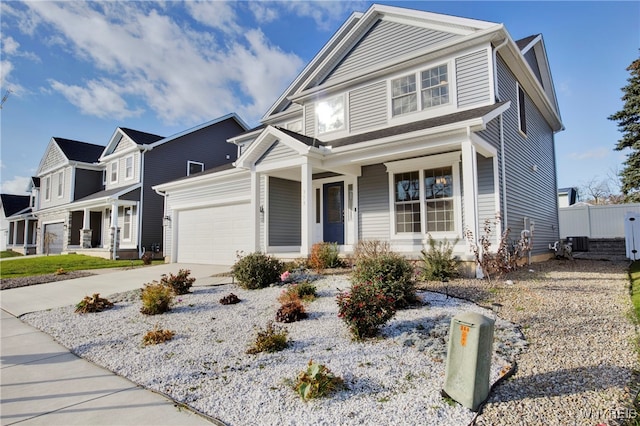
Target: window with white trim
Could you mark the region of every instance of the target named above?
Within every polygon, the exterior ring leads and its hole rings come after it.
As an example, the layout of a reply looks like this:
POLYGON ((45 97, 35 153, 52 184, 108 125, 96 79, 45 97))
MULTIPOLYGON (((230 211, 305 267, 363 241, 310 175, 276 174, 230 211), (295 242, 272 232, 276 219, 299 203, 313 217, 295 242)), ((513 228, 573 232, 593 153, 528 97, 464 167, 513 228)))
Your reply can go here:
POLYGON ((444 64, 416 73, 404 76, 391 80, 391 110, 393 117, 420 110, 424 110, 436 106, 448 104, 450 100, 449 91, 448 64, 444 64), (421 93, 418 97, 418 89, 421 93), (417 82, 419 80, 419 89, 417 82))
POLYGON ((518 105, 518 123, 520 131, 525 135, 527 134, 526 120, 525 99, 525 93, 518 83, 517 85, 518 105))
POLYGON ((131 235, 132 213, 132 207, 125 207, 123 211, 123 218, 122 237, 123 241, 131 241, 131 235))
POLYGON ((125 179, 128 180, 132 179, 134 176, 133 162, 134 158, 133 155, 132 155, 125 158, 125 179))
POLYGON ((118 161, 116 160, 110 164, 110 182, 115 184, 118 180, 118 161))
POLYGON ((64 171, 60 171, 58 174, 58 178, 57 195, 59 198, 63 197, 64 191, 64 171))
POLYGON ((346 112, 344 96, 343 95, 339 95, 320 102, 316 105, 317 128, 319 134, 331 132, 333 131, 344 130, 346 125, 346 119, 345 114, 346 112))
POLYGON ((426 232, 451 232, 455 231, 455 221, 453 191, 453 183, 452 166, 425 170, 424 175, 426 226, 426 232))
POLYGON ((104 169, 102 171, 102 185, 106 185, 107 181, 107 171, 108 170, 104 169))
POLYGON ((47 176, 45 179, 44 185, 45 189, 44 193, 45 197, 45 200, 48 201, 50 200, 51 190, 51 180, 50 176, 47 176))
POLYGON ((187 161, 187 176, 204 171, 204 163, 192 161, 187 161))
POLYGON ((418 170, 413 172, 398 173, 394 175, 395 211, 395 215, 396 233, 421 232, 420 205, 420 183, 418 170))

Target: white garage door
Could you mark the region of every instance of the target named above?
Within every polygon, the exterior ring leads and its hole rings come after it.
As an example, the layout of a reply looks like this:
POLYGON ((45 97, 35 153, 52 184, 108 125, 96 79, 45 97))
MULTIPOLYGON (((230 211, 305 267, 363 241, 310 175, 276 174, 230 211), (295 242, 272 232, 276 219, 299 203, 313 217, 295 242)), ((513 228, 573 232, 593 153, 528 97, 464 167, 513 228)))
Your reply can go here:
POLYGON ((63 223, 45 224, 44 229, 44 234, 43 249, 44 253, 55 254, 61 254, 63 247, 63 238, 64 232, 63 223))
POLYGON ((178 217, 177 248, 177 261, 184 263, 231 265, 236 262, 236 251, 251 252, 250 203, 240 204, 180 211, 178 217))

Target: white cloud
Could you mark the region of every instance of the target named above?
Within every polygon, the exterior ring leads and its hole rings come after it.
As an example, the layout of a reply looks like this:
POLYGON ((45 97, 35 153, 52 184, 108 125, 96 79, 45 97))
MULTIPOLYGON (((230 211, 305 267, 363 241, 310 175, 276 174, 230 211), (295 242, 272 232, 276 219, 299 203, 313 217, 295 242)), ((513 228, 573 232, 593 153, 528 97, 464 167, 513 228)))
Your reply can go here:
POLYGON ((218 29, 226 33, 235 33, 240 32, 241 28, 236 21, 237 17, 234 9, 230 3, 222 1, 198 1, 185 2, 185 6, 190 15, 197 21, 212 28, 218 29))
POLYGON ((267 43, 259 30, 238 28, 236 33, 227 31, 237 26, 236 17, 230 3, 166 3, 167 11, 159 8, 157 3, 139 2, 114 3, 110 2, 28 2, 24 3, 57 31, 51 38, 61 37, 75 56, 94 65, 101 74, 86 76, 86 83, 60 81, 51 81, 52 87, 85 113, 104 117, 109 116, 120 118, 140 111, 128 103, 145 104, 168 123, 194 123, 237 110, 249 122, 257 119, 295 76, 301 65, 300 58, 267 43), (189 12, 205 20, 218 10, 219 16, 208 24, 212 28, 225 28, 226 32, 197 31, 188 21, 181 21, 174 8, 183 8, 186 4, 189 12))
POLYGON ((119 119, 140 115, 142 110, 130 110, 126 108, 127 102, 117 93, 118 88, 114 86, 112 82, 107 81, 103 82, 94 80, 88 82, 86 87, 71 85, 67 85, 58 81, 50 80, 51 87, 60 93, 71 103, 79 108, 82 113, 105 118, 112 117, 119 119))
POLYGON ((275 21, 284 11, 300 17, 307 17, 313 19, 318 28, 325 31, 331 31, 336 29, 337 25, 340 25, 344 19, 345 14, 355 11, 364 11, 367 7, 367 3, 363 1, 305 1, 292 0, 279 2, 265 1, 254 1, 248 2, 249 8, 257 22, 261 24, 265 24, 275 21))
POLYGON ((11 180, 0 182, 0 192, 4 194, 13 194, 22 195, 27 194, 26 190, 30 182, 30 177, 18 176, 14 176, 11 180))
POLYGON ((39 58, 34 54, 30 52, 22 52, 20 49, 20 45, 12 36, 6 36, 2 38, 1 50, 3 59, 0 63, 0 86, 11 91, 13 94, 20 95, 26 91, 11 75, 15 68, 14 64, 10 58, 15 57, 23 57, 39 63, 39 58))
POLYGON ((609 156, 612 150, 605 148, 598 148, 596 149, 590 150, 582 152, 573 152, 569 154, 569 158, 576 160, 585 160, 605 158, 609 156))

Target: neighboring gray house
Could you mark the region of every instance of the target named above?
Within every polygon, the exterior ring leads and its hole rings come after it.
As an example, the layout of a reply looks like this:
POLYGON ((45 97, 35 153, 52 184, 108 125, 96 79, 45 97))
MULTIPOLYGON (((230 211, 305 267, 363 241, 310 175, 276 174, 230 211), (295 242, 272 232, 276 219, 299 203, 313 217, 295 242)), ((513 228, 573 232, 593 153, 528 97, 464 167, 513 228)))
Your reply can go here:
POLYGON ((172 136, 165 137, 121 127, 117 128, 106 147, 53 138, 42 160, 37 174, 40 179, 39 206, 34 212, 38 222, 37 252, 62 253, 74 252, 109 258, 137 258, 145 251, 162 252, 164 197, 151 190, 152 186, 177 178, 190 175, 231 162, 236 158, 236 148, 226 142, 227 138, 246 131, 247 127, 237 115, 229 114, 172 136))
POLYGON ((4 251, 8 249, 22 253, 28 253, 33 242, 35 244, 35 236, 33 225, 24 219, 31 216, 31 211, 30 196, 26 195, 0 194, 0 251, 4 251), (16 217, 10 222, 7 218, 14 216, 16 217), (30 232, 25 235, 25 225, 30 232))
POLYGON ((525 228, 532 234, 533 256, 548 257, 548 244, 558 240, 558 210, 554 142, 554 134, 563 129, 542 36, 536 35, 515 42, 501 24, 374 4, 368 11, 351 16, 264 115, 261 126, 228 140, 238 147, 238 160, 231 166, 154 187, 166 195, 165 257, 170 261, 232 264, 238 251, 259 251, 290 258, 307 255, 315 241, 337 242, 342 252, 350 253, 360 239, 389 241, 393 250, 417 257, 431 235, 437 239, 459 240, 454 251, 466 260, 472 257, 464 232, 482 233, 484 221, 500 214, 503 228, 509 227, 516 239, 525 228))

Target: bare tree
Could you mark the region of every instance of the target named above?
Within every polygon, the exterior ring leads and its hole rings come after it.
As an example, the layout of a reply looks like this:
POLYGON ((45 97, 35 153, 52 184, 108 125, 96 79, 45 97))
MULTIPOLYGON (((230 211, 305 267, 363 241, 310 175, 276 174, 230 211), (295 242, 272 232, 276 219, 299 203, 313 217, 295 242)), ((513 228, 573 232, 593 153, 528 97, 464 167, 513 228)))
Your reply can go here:
POLYGON ((587 182, 580 185, 579 190, 581 200, 593 204, 619 204, 624 203, 624 196, 621 192, 620 176, 618 172, 615 168, 611 168, 608 172, 606 177, 602 178, 598 176, 594 176, 587 182))

